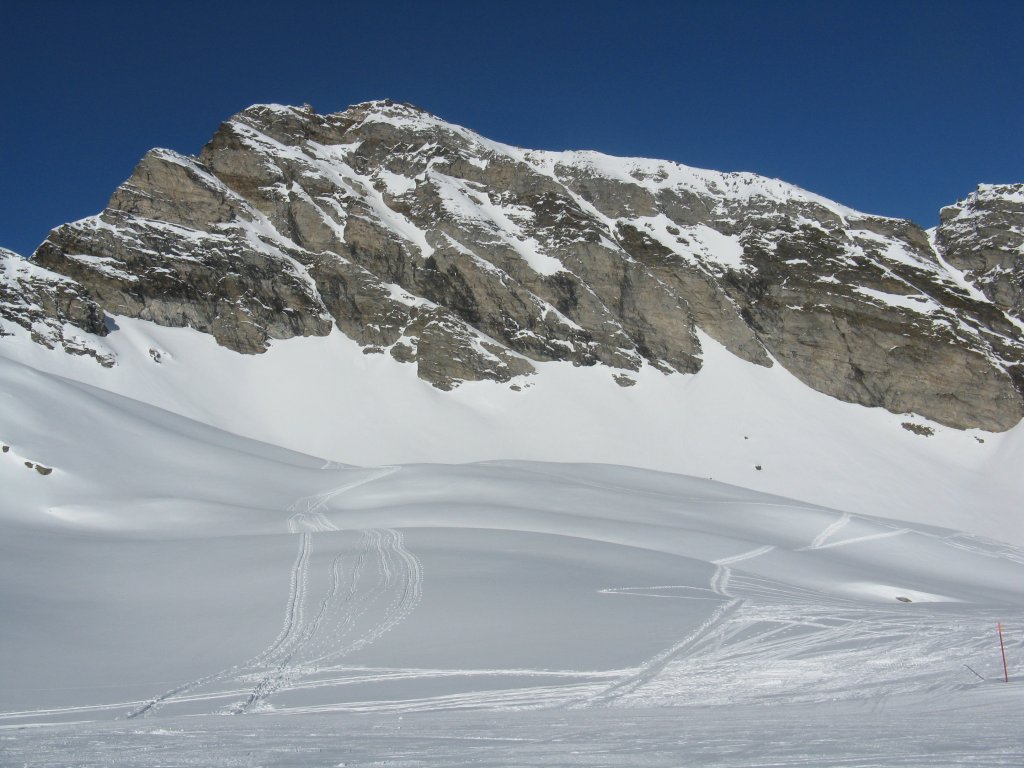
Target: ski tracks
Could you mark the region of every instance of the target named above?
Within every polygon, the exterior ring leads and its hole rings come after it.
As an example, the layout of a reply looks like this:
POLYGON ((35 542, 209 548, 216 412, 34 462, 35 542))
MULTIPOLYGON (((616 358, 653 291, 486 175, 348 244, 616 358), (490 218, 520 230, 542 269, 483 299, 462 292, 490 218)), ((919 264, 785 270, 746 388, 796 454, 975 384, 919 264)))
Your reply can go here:
MULTIPOLYGON (((715 560, 709 589, 725 601, 693 632, 596 693, 578 699, 569 706, 670 706, 684 704, 721 704, 772 701, 816 702, 893 695, 941 695, 975 682, 964 677, 966 661, 978 665, 990 653, 991 639, 988 628, 998 617, 979 623, 977 613, 959 613, 954 609, 909 611, 901 605, 871 604, 809 589, 729 567, 772 551, 773 547, 765 546, 715 560)), ((822 549, 901 536, 909 531, 897 528, 835 541, 833 536, 849 522, 845 515, 818 534, 808 549, 822 549)), ((963 544, 994 557, 1004 556, 1003 551, 970 541, 963 544)))
POLYGON ((241 682, 250 681, 249 694, 226 711, 239 714, 266 708, 268 697, 298 680, 318 673, 322 668, 368 646, 405 620, 422 600, 423 570, 420 560, 406 548, 402 532, 392 529, 368 529, 359 531, 359 551, 346 550, 342 532, 323 514, 329 501, 348 490, 392 474, 397 468, 385 468, 357 481, 322 493, 300 498, 288 508, 287 530, 298 537, 298 551, 289 573, 289 586, 281 630, 269 645, 252 658, 221 671, 179 685, 133 709, 126 717, 130 719, 151 714, 154 710, 171 702, 223 698, 241 682), (314 540, 339 549, 325 573, 310 573, 314 555, 314 540), (313 587, 318 581, 323 593, 315 612, 307 618, 313 587))
POLYGON ((732 598, 733 596, 729 591, 729 584, 732 574, 731 565, 763 555, 775 549, 774 545, 766 545, 735 555, 717 559, 710 562, 717 567, 710 580, 710 587, 713 592, 723 597, 732 598))
POLYGON ((699 651, 706 641, 722 635, 725 624, 744 605, 744 600, 733 596, 728 589, 732 574, 731 565, 761 556, 775 549, 774 544, 760 547, 711 561, 716 567, 711 577, 709 586, 712 592, 726 600, 713 611, 703 623, 683 639, 647 660, 637 669, 598 693, 578 703, 574 706, 606 705, 630 694, 653 681, 670 665, 699 651))
MULTIPOLYGON (((361 559, 372 557, 378 565, 379 576, 376 584, 367 591, 363 600, 350 600, 359 593, 350 589, 347 600, 338 600, 340 583, 337 557, 331 567, 332 584, 315 617, 295 633, 295 642, 279 654, 277 665, 263 672, 247 698, 230 710, 239 714, 263 708, 271 695, 301 678, 317 674, 324 667, 370 645, 405 620, 416 608, 422 597, 422 567, 419 559, 405 548, 402 533, 392 529, 364 531, 364 540, 370 545, 362 552, 361 559), (317 646, 313 641, 328 615, 342 628, 326 643, 328 650, 315 656, 317 646), (355 639, 345 639, 360 629, 355 639)), ((361 570, 361 566, 354 574, 353 586, 361 570)))
POLYGON ((801 551, 827 549, 900 536, 912 532, 907 528, 893 528, 887 531, 848 538, 837 541, 829 541, 832 537, 851 522, 851 514, 843 513, 839 518, 819 533, 810 544, 797 550, 801 551))
POLYGON ((729 616, 737 611, 744 601, 737 599, 733 599, 722 604, 694 631, 672 646, 648 660, 635 671, 598 693, 581 702, 582 706, 587 706, 607 704, 629 694, 653 680, 673 661, 690 653, 727 620, 729 616))
POLYGON ((847 525, 850 521, 850 515, 844 512, 837 520, 828 526, 818 534, 808 547, 808 549, 816 549, 821 548, 830 537, 847 525))

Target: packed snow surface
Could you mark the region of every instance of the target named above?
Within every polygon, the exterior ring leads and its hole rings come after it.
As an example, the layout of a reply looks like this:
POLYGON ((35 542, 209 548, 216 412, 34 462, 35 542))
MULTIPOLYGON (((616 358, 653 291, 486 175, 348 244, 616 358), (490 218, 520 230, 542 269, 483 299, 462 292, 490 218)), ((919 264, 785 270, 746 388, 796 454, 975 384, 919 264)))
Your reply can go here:
POLYGON ((485 764, 718 765, 777 764, 1019 764, 1024 755, 1018 724, 1021 676, 1004 683, 994 628, 1003 621, 1011 665, 1024 650, 1024 551, 976 535, 817 506, 703 479, 622 466, 521 461, 359 467, 342 465, 240 437, 155 407, 0 359, 0 484, 0 603, 6 619, 0 625, 0 763, 94 765, 238 764, 244 749, 253 765, 485 764), (878 707, 916 729, 906 739, 878 707), (763 730, 729 726, 740 715, 763 730), (969 727, 963 718, 984 718, 985 728, 969 727))

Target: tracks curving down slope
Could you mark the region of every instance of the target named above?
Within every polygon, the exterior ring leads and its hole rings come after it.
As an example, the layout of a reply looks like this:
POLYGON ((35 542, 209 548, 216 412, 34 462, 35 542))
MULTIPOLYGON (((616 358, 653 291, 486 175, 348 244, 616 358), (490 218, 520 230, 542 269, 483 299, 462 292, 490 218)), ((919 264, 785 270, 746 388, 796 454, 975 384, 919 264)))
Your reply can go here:
POLYGON ((352 483, 322 493, 298 499, 288 508, 287 529, 298 538, 298 551, 289 573, 289 587, 281 630, 266 648, 247 660, 212 674, 183 683, 135 707, 125 716, 130 719, 147 715, 168 704, 240 698, 226 708, 227 713, 241 714, 269 708, 268 698, 305 677, 313 676, 350 655, 369 646, 406 619, 414 611, 422 598, 423 570, 420 560, 405 547, 403 533, 392 529, 360 529, 357 548, 350 547, 350 532, 341 530, 324 514, 328 502, 346 491, 390 474, 396 470, 388 468, 352 483), (333 552, 328 568, 316 571, 314 543, 329 556, 333 552), (310 609, 313 593, 323 592, 315 611, 310 609))

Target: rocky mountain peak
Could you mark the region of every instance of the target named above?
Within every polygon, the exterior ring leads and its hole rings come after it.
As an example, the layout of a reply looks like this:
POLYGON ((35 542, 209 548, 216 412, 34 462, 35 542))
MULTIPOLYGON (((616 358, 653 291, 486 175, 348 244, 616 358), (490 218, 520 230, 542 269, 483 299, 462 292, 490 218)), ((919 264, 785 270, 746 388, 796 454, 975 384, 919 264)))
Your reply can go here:
MULTIPOLYGON (((100 215, 56 228, 31 258, 36 284, 75 286, 78 328, 99 333, 106 313, 199 329, 239 353, 260 353, 274 340, 329 333, 335 326, 372 353, 415 365, 421 378, 444 390, 469 380, 491 380, 517 387, 546 360, 605 366, 623 386, 644 365, 671 375, 699 373, 702 363, 701 332, 753 365, 781 364, 812 388, 847 401, 922 415, 951 426, 1006 430, 1024 415, 1020 271, 1024 207, 1021 185, 982 187, 963 204, 945 209, 933 238, 909 221, 868 216, 781 181, 744 173, 718 173, 658 160, 608 157, 597 152, 537 152, 494 142, 409 105, 377 100, 324 116, 307 107, 254 105, 225 122, 196 158, 161 149, 148 152, 100 215)), ((8 270, 8 285, 22 285, 22 272, 8 270)), ((14 310, 0 316, 24 326, 14 310)))

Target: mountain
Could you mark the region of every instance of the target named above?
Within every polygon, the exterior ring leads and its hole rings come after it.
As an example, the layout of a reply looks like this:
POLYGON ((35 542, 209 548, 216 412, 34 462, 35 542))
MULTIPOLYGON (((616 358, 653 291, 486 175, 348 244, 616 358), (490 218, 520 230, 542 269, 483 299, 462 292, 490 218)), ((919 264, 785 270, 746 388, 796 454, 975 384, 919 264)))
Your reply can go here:
POLYGON ((813 389, 844 401, 922 416, 949 427, 1007 431, 1024 416, 1024 347, 1020 267, 1024 186, 982 187, 959 207, 946 208, 939 228, 927 233, 910 222, 862 214, 782 182, 744 173, 715 173, 661 161, 614 158, 591 152, 539 152, 501 145, 407 105, 383 101, 322 117, 309 108, 255 105, 224 123, 197 158, 157 149, 147 154, 100 215, 56 228, 32 256, 32 275, 9 266, 3 318, 28 327, 36 314, 52 327, 36 340, 62 344, 58 320, 101 335, 106 314, 201 330, 237 353, 262 353, 273 340, 326 335, 335 327, 371 354, 415 365, 418 376, 443 391, 477 379, 527 386, 541 361, 603 367, 625 388, 645 366, 667 374, 698 374, 704 363, 703 333, 754 366, 780 365, 813 389))
POLYGON ((1013 511, 1024 485, 1013 468, 1021 457, 1019 375, 1022 332, 1011 267, 1021 250, 1022 186, 987 186, 943 212, 940 227, 926 233, 910 222, 861 214, 780 181, 586 152, 536 152, 496 143, 408 106, 384 101, 321 117, 309 108, 253 106, 225 123, 196 159, 159 149, 147 154, 100 215, 56 228, 28 261, 0 251, 0 356, 157 406, 244 436, 347 463, 362 465, 504 459, 605 462, 696 475, 850 511, 942 525, 1013 541, 1024 541, 1024 521, 1013 511))
POLYGON ((749 765, 1020 765, 1018 662, 1024 602, 1020 267, 1022 186, 986 186, 943 212, 936 230, 856 212, 776 180, 582 152, 533 152, 495 143, 409 106, 377 101, 324 117, 307 108, 255 106, 230 119, 196 158, 152 150, 98 216, 56 228, 29 260, 0 250, 0 765, 749 765), (1005 631, 1009 672, 1002 666, 996 633, 1005 631))

